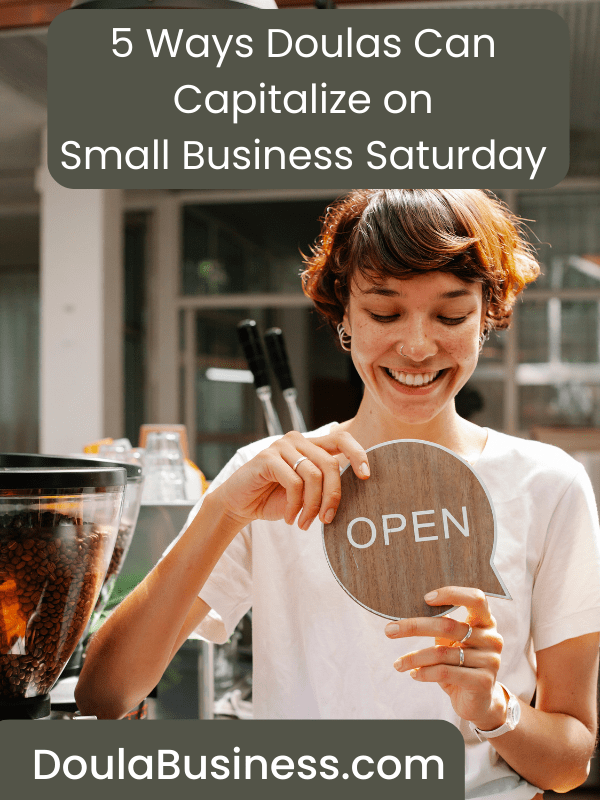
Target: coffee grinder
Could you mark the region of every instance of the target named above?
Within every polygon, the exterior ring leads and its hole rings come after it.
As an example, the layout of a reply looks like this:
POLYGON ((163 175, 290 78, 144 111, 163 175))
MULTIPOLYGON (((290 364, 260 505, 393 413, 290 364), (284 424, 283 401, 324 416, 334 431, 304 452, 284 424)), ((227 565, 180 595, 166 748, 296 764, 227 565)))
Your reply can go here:
POLYGON ((11 457, 0 456, 0 719, 39 719, 50 714, 50 692, 84 632, 94 609, 112 556, 118 531, 126 482, 125 467, 107 466, 97 467, 39 466, 33 457, 29 465, 12 466, 11 457))

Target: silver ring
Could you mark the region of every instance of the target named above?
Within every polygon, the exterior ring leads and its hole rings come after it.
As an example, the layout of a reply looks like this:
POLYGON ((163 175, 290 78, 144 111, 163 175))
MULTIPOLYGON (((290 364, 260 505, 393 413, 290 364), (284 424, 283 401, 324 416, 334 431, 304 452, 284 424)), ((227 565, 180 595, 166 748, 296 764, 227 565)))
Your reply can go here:
POLYGON ((305 456, 301 456, 295 463, 293 466, 293 470, 296 471, 299 464, 305 460, 307 460, 307 457, 305 456))
POLYGON ((463 649, 459 647, 459 666, 462 667, 464 666, 464 653, 463 649))
POLYGON ((404 355, 403 351, 404 345, 402 345, 400 351, 400 353, 403 357, 404 355))
POLYGON ((471 637, 473 629, 469 624, 468 626, 468 630, 465 636, 457 643, 462 644, 465 642, 471 637))

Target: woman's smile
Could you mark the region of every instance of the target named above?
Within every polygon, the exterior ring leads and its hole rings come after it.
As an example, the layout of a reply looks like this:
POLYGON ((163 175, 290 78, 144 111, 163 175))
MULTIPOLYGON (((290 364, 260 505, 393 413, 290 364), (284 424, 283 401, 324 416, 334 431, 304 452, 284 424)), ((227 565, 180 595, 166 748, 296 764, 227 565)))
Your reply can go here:
POLYGON ((371 414, 378 413, 389 422, 391 417, 401 424, 424 425, 445 413, 453 413, 453 398, 475 370, 479 351, 479 337, 483 327, 484 311, 481 285, 464 281, 450 273, 432 271, 407 279, 389 278, 379 282, 370 281, 359 274, 354 278, 343 325, 351 337, 352 358, 365 386, 365 401, 371 414))
POLYGON ((402 390, 410 390, 411 393, 416 393, 423 394, 432 389, 434 383, 444 376, 447 370, 441 370, 422 372, 407 371, 400 369, 396 370, 388 367, 384 367, 385 372, 393 379, 395 383, 399 384, 402 390))

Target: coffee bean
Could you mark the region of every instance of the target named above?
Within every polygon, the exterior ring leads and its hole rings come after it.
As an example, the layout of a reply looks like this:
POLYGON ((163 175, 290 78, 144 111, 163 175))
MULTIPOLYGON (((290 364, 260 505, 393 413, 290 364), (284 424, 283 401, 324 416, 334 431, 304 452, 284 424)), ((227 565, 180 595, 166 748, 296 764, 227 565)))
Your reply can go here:
POLYGON ((120 572, 131 543, 135 527, 131 525, 126 525, 122 524, 119 529, 111 558, 101 591, 95 606, 94 613, 97 614, 102 611, 111 594, 115 582, 120 572))
POLYGON ((93 604, 99 590, 107 555, 106 550, 111 538, 109 530, 56 512, 44 512, 40 515, 22 512, 13 516, 6 514, 0 516, 0 581, 2 585, 0 604, 0 697, 29 697, 49 691, 84 631, 93 604))

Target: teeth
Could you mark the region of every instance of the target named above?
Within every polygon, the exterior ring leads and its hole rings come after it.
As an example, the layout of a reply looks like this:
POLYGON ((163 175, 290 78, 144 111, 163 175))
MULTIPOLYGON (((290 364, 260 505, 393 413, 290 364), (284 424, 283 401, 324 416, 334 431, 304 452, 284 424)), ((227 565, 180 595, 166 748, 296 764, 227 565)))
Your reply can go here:
POLYGON ((407 373, 393 370, 388 368, 387 371, 394 379, 402 384, 409 386, 419 386, 426 385, 433 381, 438 376, 439 371, 428 373, 407 373))

